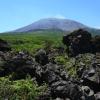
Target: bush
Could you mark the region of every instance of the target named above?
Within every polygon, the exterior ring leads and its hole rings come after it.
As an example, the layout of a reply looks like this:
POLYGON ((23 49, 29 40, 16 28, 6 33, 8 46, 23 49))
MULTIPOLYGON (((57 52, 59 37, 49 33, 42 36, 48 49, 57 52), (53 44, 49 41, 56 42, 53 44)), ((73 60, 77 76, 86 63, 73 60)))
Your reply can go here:
POLYGON ((55 56, 55 62, 57 62, 57 64, 65 65, 66 64, 66 60, 65 57, 61 56, 57 56, 56 58, 55 56))
POLYGON ((21 80, 14 81, 10 81, 9 78, 0 78, 0 100, 6 100, 4 99, 13 100, 33 100, 38 96, 40 95, 46 90, 47 86, 46 85, 40 86, 38 86, 36 82, 32 81, 31 79, 21 80))

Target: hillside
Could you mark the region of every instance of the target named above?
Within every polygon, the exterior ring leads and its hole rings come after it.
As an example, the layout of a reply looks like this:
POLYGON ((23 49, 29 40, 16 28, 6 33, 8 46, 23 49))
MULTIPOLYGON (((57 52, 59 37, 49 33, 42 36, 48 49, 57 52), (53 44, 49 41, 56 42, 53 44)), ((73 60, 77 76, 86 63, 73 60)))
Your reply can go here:
POLYGON ((0 38, 5 40, 9 42, 9 44, 11 44, 14 51, 26 50, 30 52, 34 52, 36 50, 40 48, 44 48, 43 47, 45 43, 45 41, 51 41, 53 45, 57 46, 58 44, 59 46, 59 42, 61 44, 62 37, 64 33, 62 31, 52 30, 40 30, 42 31, 27 32, 19 33, 21 32, 16 33, 12 32, 14 33, 6 33, 0 34, 0 38))
POLYGON ((15 32, 27 32, 36 30, 45 29, 57 29, 65 31, 71 31, 81 28, 86 28, 86 26, 78 22, 72 20, 64 19, 50 18, 46 18, 48 19, 42 19, 31 24, 22 28, 15 30, 15 32))
POLYGON ((52 31, 50 30, 55 31, 55 30, 58 31, 63 31, 68 33, 81 28, 81 29, 85 29, 90 32, 94 35, 98 35, 100 32, 100 30, 99 29, 91 28, 83 24, 82 24, 79 22, 73 20, 65 19, 50 18, 44 18, 46 19, 42 19, 32 23, 32 24, 26 26, 15 30, 12 32, 18 32, 16 33, 21 32, 26 32, 41 31, 47 30, 52 31))

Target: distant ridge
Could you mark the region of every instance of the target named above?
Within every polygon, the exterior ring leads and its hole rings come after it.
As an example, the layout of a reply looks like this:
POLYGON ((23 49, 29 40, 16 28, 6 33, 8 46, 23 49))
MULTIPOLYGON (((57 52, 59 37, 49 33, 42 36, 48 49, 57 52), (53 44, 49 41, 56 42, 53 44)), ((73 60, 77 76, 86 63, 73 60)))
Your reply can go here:
POLYGON ((44 18, 46 19, 41 19, 31 24, 26 26, 13 31, 14 32, 30 32, 40 30, 44 30, 48 29, 51 30, 49 29, 56 30, 68 31, 68 32, 76 30, 82 28, 80 29, 85 29, 91 32, 92 31, 98 33, 100 32, 100 30, 94 29, 96 28, 91 28, 87 26, 76 21, 71 20, 67 19, 52 18, 44 18))
POLYGON ((31 31, 43 29, 57 29, 65 31, 71 31, 81 28, 86 28, 86 26, 78 22, 72 20, 66 19, 51 18, 47 18, 45 19, 41 19, 31 24, 24 27, 20 28, 14 31, 17 32, 25 32, 29 31, 27 32, 31 31))

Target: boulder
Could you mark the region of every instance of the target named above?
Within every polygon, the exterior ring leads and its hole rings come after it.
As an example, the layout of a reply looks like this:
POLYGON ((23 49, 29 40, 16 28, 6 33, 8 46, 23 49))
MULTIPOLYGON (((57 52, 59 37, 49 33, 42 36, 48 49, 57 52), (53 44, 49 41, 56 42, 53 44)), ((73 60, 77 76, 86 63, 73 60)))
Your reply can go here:
POLYGON ((11 46, 9 45, 7 41, 0 39, 0 51, 10 51, 11 50, 11 46))
POLYGON ((93 38, 92 38, 91 42, 92 40, 92 44, 95 49, 93 50, 96 52, 100 52, 100 36, 98 35, 96 36, 93 38))
POLYGON ((5 68, 6 66, 7 60, 11 59, 12 54, 10 53, 12 52, 6 52, 0 51, 0 77, 1 77, 5 76, 5 73, 6 73, 7 76, 7 73, 5 72, 5 68))
POLYGON ((34 72, 37 74, 36 78, 37 76, 36 80, 37 78, 38 83, 42 83, 45 82, 50 85, 54 82, 58 81, 62 79, 63 80, 68 80, 68 74, 63 70, 62 66, 59 66, 55 64, 50 63, 48 64, 44 65, 46 66, 37 66, 35 67, 36 71, 34 72))
POLYGON ((83 95, 85 99, 86 100, 95 100, 94 91, 92 90, 87 86, 82 86, 83 95))
POLYGON ((63 44, 65 44, 68 48, 68 50, 67 51, 70 56, 75 56, 79 54, 87 53, 91 53, 100 52, 100 36, 96 36, 94 39, 91 35, 91 33, 89 33, 89 32, 82 29, 78 29, 80 30, 77 30, 65 36, 63 36, 63 44))
POLYGON ((48 57, 45 50, 41 49, 35 54, 35 61, 42 65, 44 65, 48 63, 49 61, 48 62, 48 57))
POLYGON ((97 60, 95 57, 95 59, 87 70, 84 71, 82 76, 83 82, 83 84, 89 86, 92 90, 93 88, 94 92, 99 92, 100 90, 100 60, 99 58, 99 62, 95 60, 97 60))
POLYGON ((81 96, 82 96, 82 92, 80 90, 79 86, 75 84, 71 83, 73 82, 63 81, 56 81, 58 82, 54 82, 51 86, 51 91, 52 97, 57 98, 57 97, 62 98, 68 98, 72 100, 80 100, 81 96))
POLYGON ((99 92, 95 94, 95 100, 100 100, 100 92, 99 92))
POLYGON ((2 73, 1 76, 4 76, 12 74, 12 78, 15 80, 16 79, 20 79, 25 78, 27 74, 31 75, 33 78, 34 74, 34 70, 35 72, 34 66, 34 62, 31 56, 30 56, 26 53, 22 52, 18 52, 20 53, 17 53, 11 57, 9 55, 9 59, 4 60, 5 62, 3 66, 3 70, 0 72, 2 73))

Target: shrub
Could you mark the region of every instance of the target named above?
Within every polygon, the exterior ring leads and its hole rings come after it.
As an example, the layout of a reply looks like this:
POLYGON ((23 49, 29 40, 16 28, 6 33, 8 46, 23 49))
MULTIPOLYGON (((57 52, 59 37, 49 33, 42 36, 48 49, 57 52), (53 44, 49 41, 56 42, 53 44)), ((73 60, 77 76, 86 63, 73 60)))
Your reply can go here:
POLYGON ((47 86, 46 85, 40 86, 38 86, 38 84, 30 79, 23 80, 11 81, 10 82, 9 78, 0 78, 0 100, 6 100, 4 99, 13 100, 33 100, 38 96, 40 95, 46 90, 47 86))
POLYGON ((64 56, 59 56, 55 57, 55 62, 57 62, 57 64, 61 64, 62 65, 66 64, 66 60, 64 56))

